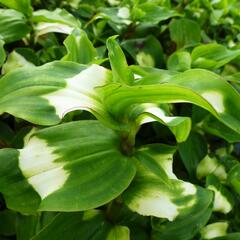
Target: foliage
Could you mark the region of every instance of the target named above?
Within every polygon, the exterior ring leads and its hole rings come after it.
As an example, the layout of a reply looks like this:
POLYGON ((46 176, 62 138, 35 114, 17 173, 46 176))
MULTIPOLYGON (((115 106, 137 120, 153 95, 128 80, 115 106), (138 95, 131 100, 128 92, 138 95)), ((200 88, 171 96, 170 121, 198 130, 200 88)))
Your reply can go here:
POLYGON ((191 1, 175 0, 112 0, 104 1, 68 0, 48 1, 34 0, 0 0, 0 65, 1 69, 0 90, 0 239, 39 240, 57 239, 70 240, 78 239, 111 240, 206 240, 240 240, 240 217, 239 213, 240 197, 240 92, 240 43, 240 3, 236 0, 197 0, 191 1))

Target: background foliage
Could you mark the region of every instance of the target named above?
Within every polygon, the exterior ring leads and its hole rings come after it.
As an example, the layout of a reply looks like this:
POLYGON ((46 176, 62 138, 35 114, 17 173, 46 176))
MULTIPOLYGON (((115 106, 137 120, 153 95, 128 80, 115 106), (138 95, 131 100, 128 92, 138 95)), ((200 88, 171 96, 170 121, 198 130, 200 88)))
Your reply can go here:
POLYGON ((64 0, 0 0, 0 149, 0 239, 40 240, 59 239, 155 240, 240 240, 240 105, 240 64, 240 2, 236 0, 122 0, 64 0))

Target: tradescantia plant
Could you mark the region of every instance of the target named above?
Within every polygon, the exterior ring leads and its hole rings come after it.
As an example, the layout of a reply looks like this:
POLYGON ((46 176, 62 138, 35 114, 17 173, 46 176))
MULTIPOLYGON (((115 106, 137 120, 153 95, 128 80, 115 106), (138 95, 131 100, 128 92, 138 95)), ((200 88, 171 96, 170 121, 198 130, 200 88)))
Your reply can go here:
MULTIPOLYGON (((14 236, 18 239, 28 240, 57 239, 143 240, 147 239, 176 240, 205 239, 226 240, 240 238, 238 205, 240 189, 240 164, 231 150, 240 139, 240 95, 236 84, 231 82, 237 75, 218 70, 240 56, 239 49, 231 49, 216 43, 201 45, 200 26, 193 20, 185 18, 177 10, 179 6, 173 9, 163 2, 125 1, 113 8, 100 2, 94 3, 98 11, 87 23, 63 9, 57 8, 52 11, 45 9, 33 11, 33 7, 38 5, 29 1, 0 1, 3 5, 14 9, 1 8, 4 24, 0 24, 0 64, 2 68, 2 76, 0 80, 0 113, 3 119, 12 117, 16 125, 28 125, 15 135, 4 121, 0 122, 2 146, 0 150, 0 183, 1 203, 6 205, 0 213, 0 217, 4 223, 0 230, 0 237, 14 236), (115 34, 126 34, 124 29, 133 27, 137 33, 147 23, 158 27, 159 22, 174 18, 169 25, 170 36, 178 48, 167 58, 167 70, 158 68, 164 58, 161 45, 155 36, 126 39, 120 45, 115 34), (5 45, 23 38, 37 53, 24 49, 13 49, 6 59, 5 45), (215 153, 208 148, 205 138, 207 134, 216 136, 229 144, 225 148, 217 147, 215 153), (141 139, 140 134, 149 125, 161 138, 152 140, 141 139), (104 38, 101 32, 104 24, 108 24, 115 32, 104 38), (54 33, 67 35, 61 47, 54 33), (128 65, 129 58, 128 53, 138 65, 128 65), (145 50, 133 49, 137 44, 142 44, 145 50), (96 35, 92 42, 88 39, 91 33, 96 35), (97 41, 104 42, 103 46, 95 47, 97 41), (44 47, 39 51, 34 49, 38 44, 44 47), (155 54, 152 45, 157 48, 160 54, 155 54), (180 157, 182 165, 174 166, 180 157), (180 26, 184 26, 184 32, 179 32, 180 26), (163 138, 172 135, 171 141, 163 138), (80 28, 84 23, 87 31, 80 28), (188 31, 194 26, 195 32, 188 31), (92 24, 92 33, 88 27, 92 24)), ((86 18, 93 9, 86 3, 83 8, 86 12, 77 13, 86 18)), ((61 6, 68 6, 77 17, 74 4, 63 1, 61 6)))

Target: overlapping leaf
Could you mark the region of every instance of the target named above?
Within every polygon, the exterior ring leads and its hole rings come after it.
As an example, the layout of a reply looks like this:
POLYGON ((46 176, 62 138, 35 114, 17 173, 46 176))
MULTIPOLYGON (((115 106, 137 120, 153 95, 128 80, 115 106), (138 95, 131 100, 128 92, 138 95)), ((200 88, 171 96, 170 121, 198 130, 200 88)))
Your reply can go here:
POLYGON ((27 35, 30 31, 30 28, 27 23, 27 20, 23 14, 15 10, 11 9, 0 9, 0 39, 2 39, 7 43, 13 42, 21 39, 27 35))
POLYGON ((116 133, 100 124, 98 121, 80 121, 61 125, 54 127, 36 131, 26 138, 24 148, 19 150, 13 149, 6 149, 0 150, 1 173, 0 186, 0 191, 4 194, 8 207, 12 209, 24 212, 45 211, 77 211, 84 210, 96 207, 108 202, 116 197, 128 187, 135 173, 135 168, 131 158, 122 155, 120 145, 120 137, 116 133))
POLYGON ((110 81, 110 74, 108 70, 97 65, 85 66, 70 62, 53 62, 39 67, 23 68, 12 72, 6 75, 1 79, 0 86, 1 90, 0 103, 0 113, 7 112, 16 116, 37 124, 46 125, 53 125, 59 123, 61 118, 68 112, 77 109, 85 109, 93 112, 102 119, 105 114, 99 96, 96 95, 94 88, 105 84, 110 81))
POLYGON ((186 182, 177 179, 172 170, 172 159, 175 148, 168 146, 157 144, 144 146, 137 150, 134 156, 139 160, 137 174, 130 186, 123 194, 123 199, 130 209, 137 212, 142 215, 166 218, 171 221, 163 224, 156 219, 154 222, 154 239, 172 239, 183 240, 190 239, 198 232, 200 228, 204 226, 210 217, 212 209, 211 206, 213 198, 213 194, 209 191, 186 182), (191 223, 191 232, 184 229, 185 225, 189 229, 188 223, 191 223))
POLYGON ((34 240, 56 240, 61 238, 64 239, 73 239, 80 238, 83 240, 100 240, 104 239, 109 240, 130 240, 129 230, 127 227, 116 225, 115 226, 108 221, 107 220, 103 212, 99 210, 89 210, 89 211, 78 213, 61 213, 56 216, 53 221, 40 231, 37 235, 32 238, 34 240))

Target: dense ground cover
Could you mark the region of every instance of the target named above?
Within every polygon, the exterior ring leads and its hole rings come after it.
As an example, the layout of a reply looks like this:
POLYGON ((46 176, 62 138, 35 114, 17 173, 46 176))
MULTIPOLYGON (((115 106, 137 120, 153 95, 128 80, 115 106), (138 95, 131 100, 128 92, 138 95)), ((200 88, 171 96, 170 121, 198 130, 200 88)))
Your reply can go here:
POLYGON ((88 240, 202 240, 206 239, 221 240, 240 240, 240 98, 240 43, 240 3, 236 0, 148 0, 107 0, 45 0, 0 0, 0 193, 0 239, 39 240, 88 240))

